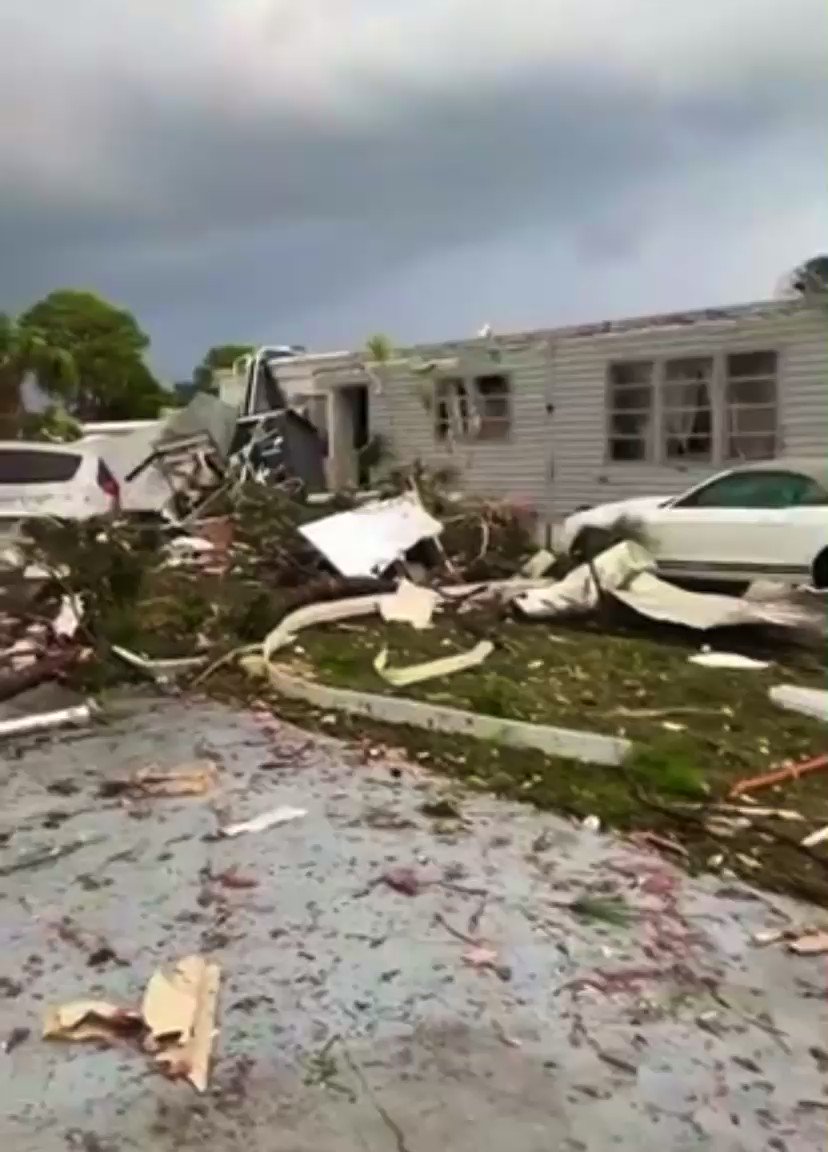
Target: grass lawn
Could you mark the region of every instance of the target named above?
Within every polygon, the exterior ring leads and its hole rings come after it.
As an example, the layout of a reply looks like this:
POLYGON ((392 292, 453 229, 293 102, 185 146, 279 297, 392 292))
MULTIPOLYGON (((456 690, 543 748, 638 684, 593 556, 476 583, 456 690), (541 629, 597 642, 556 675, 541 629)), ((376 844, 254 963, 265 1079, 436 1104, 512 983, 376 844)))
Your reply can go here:
MULTIPOLYGON (((790 682, 822 687, 825 683, 825 662, 804 650, 765 643, 775 663, 766 671, 727 671, 691 665, 687 656, 699 647, 698 638, 615 625, 610 633, 596 625, 564 627, 520 622, 484 610, 437 619, 426 633, 372 619, 303 631, 294 649, 281 653, 282 662, 326 684, 377 693, 398 694, 372 668, 373 657, 386 644, 391 667, 467 650, 480 638, 492 638, 497 649, 480 668, 399 690, 399 694, 498 716, 625 736, 634 743, 634 754, 623 768, 602 768, 465 738, 376 724, 362 718, 326 717, 326 727, 344 736, 402 748, 427 765, 465 784, 581 818, 596 814, 607 829, 652 832, 676 842, 676 858, 691 867, 730 871, 762 886, 806 897, 828 906, 828 844, 806 852, 797 845, 809 831, 828 822, 828 770, 755 793, 757 806, 798 811, 804 818, 796 823, 772 817, 752 818, 747 828, 721 822, 722 813, 715 808, 737 780, 828 750, 828 732, 823 725, 774 706, 766 695, 771 685, 790 682)), ((318 711, 279 699, 274 710, 308 724, 320 722, 318 711)))

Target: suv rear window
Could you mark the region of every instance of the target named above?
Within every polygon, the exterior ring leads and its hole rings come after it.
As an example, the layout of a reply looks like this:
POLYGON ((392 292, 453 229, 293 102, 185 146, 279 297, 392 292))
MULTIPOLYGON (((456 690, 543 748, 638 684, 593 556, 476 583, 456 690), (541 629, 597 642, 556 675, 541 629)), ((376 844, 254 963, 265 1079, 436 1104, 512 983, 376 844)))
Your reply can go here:
POLYGON ((82 457, 74 453, 50 452, 27 450, 0 450, 0 484, 54 483, 71 480, 79 469, 82 457))

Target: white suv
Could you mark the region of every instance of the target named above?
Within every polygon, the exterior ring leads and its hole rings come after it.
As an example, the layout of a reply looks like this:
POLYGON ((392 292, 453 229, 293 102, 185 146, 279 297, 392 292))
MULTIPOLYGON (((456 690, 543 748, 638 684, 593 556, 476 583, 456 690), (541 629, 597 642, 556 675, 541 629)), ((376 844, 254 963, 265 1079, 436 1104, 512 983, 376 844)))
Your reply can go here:
POLYGON ((26 441, 0 441, 0 535, 11 536, 22 520, 29 518, 48 517, 80 520, 112 513, 118 510, 120 503, 119 485, 104 461, 97 453, 77 444, 50 444, 26 441))

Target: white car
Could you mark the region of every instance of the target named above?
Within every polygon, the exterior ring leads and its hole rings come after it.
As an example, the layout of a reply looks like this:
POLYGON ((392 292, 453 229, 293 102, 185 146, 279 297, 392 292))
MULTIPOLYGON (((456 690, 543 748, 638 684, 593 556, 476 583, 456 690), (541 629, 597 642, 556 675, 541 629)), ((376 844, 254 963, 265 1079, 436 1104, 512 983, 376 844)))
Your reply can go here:
POLYGON ((112 473, 98 453, 78 444, 53 444, 25 441, 0 441, 0 535, 12 536, 21 522, 27 518, 48 517, 81 520, 110 514, 119 508, 119 486, 112 473))
POLYGON ((760 578, 787 584, 828 588, 828 460, 783 458, 772 461, 741 466, 718 474, 677 497, 638 497, 573 513, 552 537, 556 551, 567 551, 590 530, 608 528, 622 517, 640 523, 661 575, 674 580, 727 586, 734 593, 760 578))

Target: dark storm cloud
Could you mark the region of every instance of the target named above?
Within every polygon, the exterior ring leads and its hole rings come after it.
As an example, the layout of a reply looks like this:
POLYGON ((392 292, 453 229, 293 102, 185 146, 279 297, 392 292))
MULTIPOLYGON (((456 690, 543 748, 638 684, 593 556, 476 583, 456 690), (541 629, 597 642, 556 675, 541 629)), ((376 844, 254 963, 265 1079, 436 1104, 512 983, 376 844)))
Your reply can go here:
POLYGON ((550 70, 533 59, 525 68, 449 88, 372 77, 366 109, 326 116, 283 100, 222 101, 211 87, 162 87, 103 63, 92 84, 106 101, 101 114, 103 148, 71 182, 47 178, 22 163, 0 178, 1 291, 13 307, 59 283, 93 284, 134 306, 179 370, 199 345, 248 333, 264 335, 274 318, 334 303, 402 267, 442 250, 465 248, 473 261, 475 244, 534 225, 578 236, 588 255, 630 253, 648 224, 648 189, 689 179, 699 168, 738 172, 741 158, 795 136, 806 152, 819 137, 824 78, 817 66, 795 71, 766 68, 741 77, 738 84, 715 80, 659 91, 636 75, 559 62, 550 70), (96 190, 94 164, 100 165, 101 188, 96 190))

